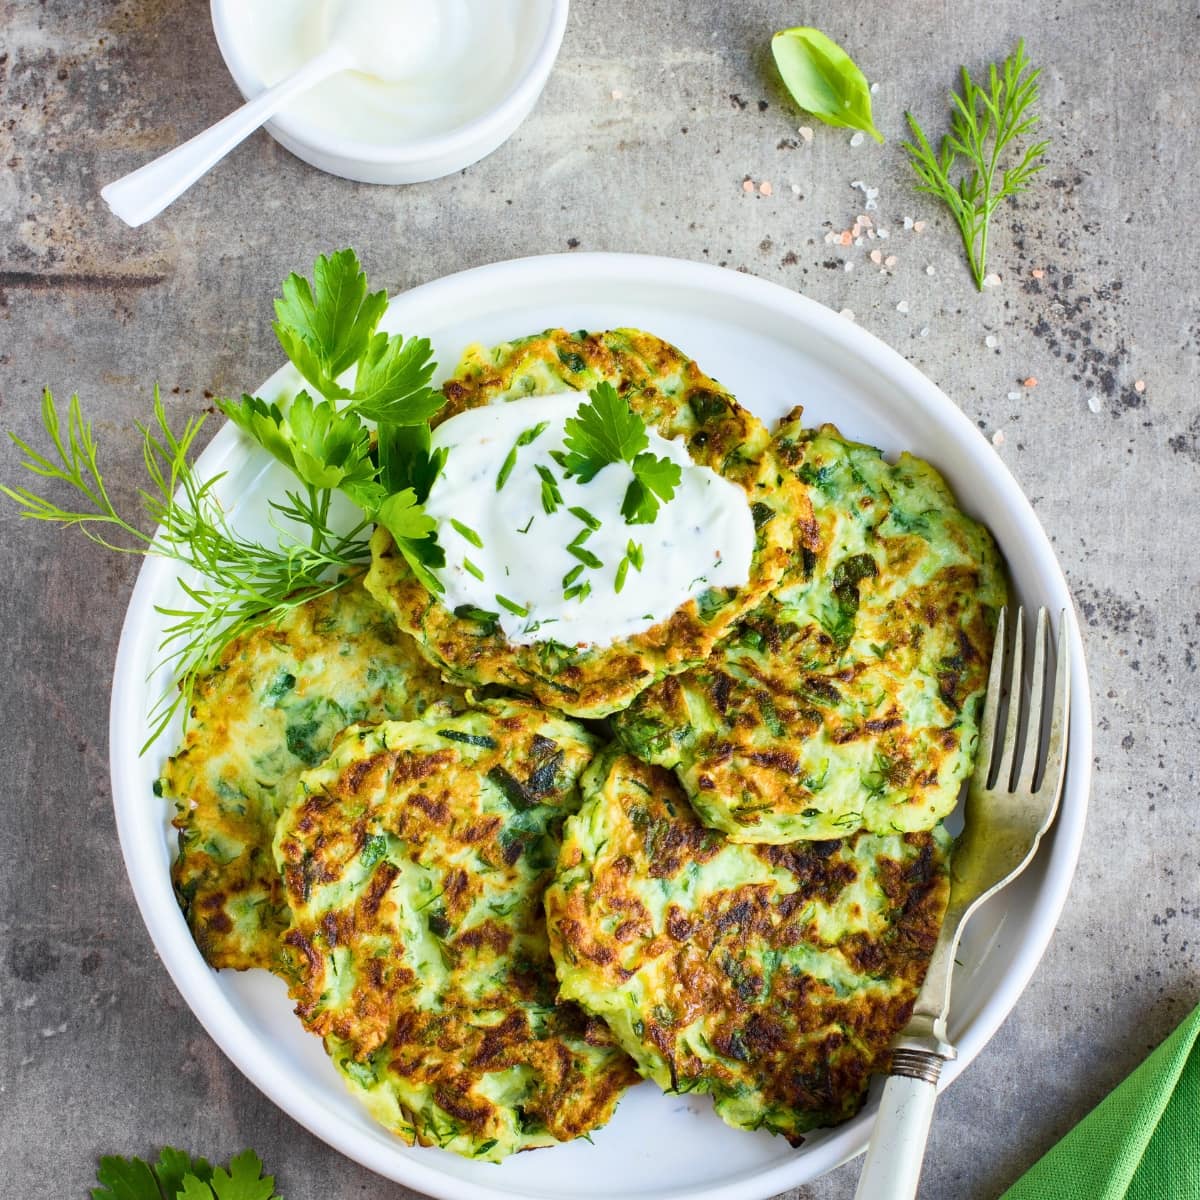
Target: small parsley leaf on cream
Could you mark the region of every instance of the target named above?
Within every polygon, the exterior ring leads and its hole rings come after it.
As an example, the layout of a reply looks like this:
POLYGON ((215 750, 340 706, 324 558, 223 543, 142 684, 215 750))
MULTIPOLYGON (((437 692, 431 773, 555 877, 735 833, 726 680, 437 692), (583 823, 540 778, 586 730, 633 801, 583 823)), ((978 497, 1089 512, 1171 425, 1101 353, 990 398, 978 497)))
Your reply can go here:
POLYGON ((635 477, 627 489, 621 511, 628 524, 653 523, 661 502, 670 502, 682 477, 680 465, 647 452, 649 440, 644 422, 610 383, 602 382, 589 392, 589 401, 581 404, 576 416, 565 421, 567 452, 557 459, 565 471, 586 484, 610 463, 623 462, 632 466, 635 477))
POLYGON ((607 465, 617 462, 631 462, 650 444, 644 423, 610 383, 602 382, 589 392, 589 401, 581 404, 576 415, 565 422, 566 436, 563 440, 568 452, 561 464, 568 473, 577 477, 581 483, 587 483, 607 465))
POLYGON ((632 465, 635 477, 626 492, 621 510, 627 524, 650 524, 656 519, 660 503, 670 501, 683 476, 679 465, 666 458, 660 458, 648 453, 638 454, 632 465))

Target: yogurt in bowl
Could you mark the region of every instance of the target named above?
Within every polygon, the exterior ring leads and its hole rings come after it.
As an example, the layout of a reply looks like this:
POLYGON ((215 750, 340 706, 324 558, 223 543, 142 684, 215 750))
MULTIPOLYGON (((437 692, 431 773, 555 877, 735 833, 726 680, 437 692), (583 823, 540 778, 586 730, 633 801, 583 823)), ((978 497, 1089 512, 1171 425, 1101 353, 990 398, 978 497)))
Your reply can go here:
MULTIPOLYGON (((365 71, 340 71, 292 102, 265 127, 282 145, 322 170, 363 182, 405 183, 429 180, 457 171, 492 152, 513 132, 535 104, 553 65, 565 28, 569 0, 390 0, 388 27, 395 27, 397 5, 404 10, 405 41, 382 48, 380 53, 404 65, 403 79, 391 83, 365 71)), ((332 6, 328 0, 212 0, 212 19, 221 53, 240 91, 249 99, 276 83, 322 51, 328 43, 332 6)), ((372 5, 366 4, 363 15, 369 22, 372 5)))

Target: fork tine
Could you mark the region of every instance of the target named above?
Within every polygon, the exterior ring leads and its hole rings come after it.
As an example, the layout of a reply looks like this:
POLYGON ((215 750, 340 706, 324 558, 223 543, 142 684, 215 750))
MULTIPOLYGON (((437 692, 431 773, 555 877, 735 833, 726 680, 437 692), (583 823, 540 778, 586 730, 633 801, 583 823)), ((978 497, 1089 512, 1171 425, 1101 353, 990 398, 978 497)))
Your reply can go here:
POLYGON ((1007 608, 1001 608, 999 615, 995 636, 985 701, 979 723, 979 737, 974 774, 978 783, 986 787, 990 774, 1004 670, 1006 624, 1007 608))
POLYGON ((1008 695, 1009 699, 1007 719, 1001 750, 1000 766, 993 787, 1006 792, 1012 790, 1012 777, 1021 706, 1021 691, 1024 657, 1024 607, 1018 607, 1015 620, 1012 653, 1008 684, 1008 695))
POLYGON ((1034 658, 1030 682, 1030 709, 1026 724, 1025 744, 1020 762, 1019 774, 1015 787, 1015 791, 1032 793, 1039 763, 1039 753, 1041 738, 1043 705, 1046 686, 1046 645, 1048 629, 1048 611, 1043 607, 1038 609, 1034 647, 1034 658))
POLYGON ((1066 762, 1066 750, 1070 713, 1070 669, 1069 665, 1070 647, 1068 624, 1065 611, 1060 614, 1057 656, 1058 660, 1052 704, 1052 721, 1048 739, 1045 768, 1039 793, 1052 789, 1055 805, 1047 816, 1047 821, 1052 817, 1057 804, 1057 797, 1061 792, 1066 762))

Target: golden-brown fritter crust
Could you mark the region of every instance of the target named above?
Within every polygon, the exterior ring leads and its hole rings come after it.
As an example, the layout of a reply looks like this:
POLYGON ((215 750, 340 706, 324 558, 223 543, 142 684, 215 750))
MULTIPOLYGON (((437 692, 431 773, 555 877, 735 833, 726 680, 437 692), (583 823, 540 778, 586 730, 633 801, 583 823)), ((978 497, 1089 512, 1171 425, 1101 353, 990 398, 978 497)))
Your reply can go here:
POLYGON ((949 840, 943 830, 777 846, 737 844, 700 824, 673 774, 612 750, 599 757, 583 778, 584 806, 567 824, 557 877, 546 895, 547 920, 562 993, 604 1019, 643 1072, 667 1091, 710 1091, 719 1114, 733 1126, 768 1129, 798 1144, 804 1131, 850 1118, 862 1104, 870 1074, 885 1064, 890 1040, 907 1020, 945 913, 949 840))
POLYGON ((620 1092, 634 1076, 627 1058, 579 1013, 557 1009, 541 897, 555 865, 563 819, 578 806, 577 779, 595 751, 595 740, 576 724, 524 702, 490 701, 455 715, 430 709, 421 720, 348 729, 322 767, 303 775, 301 793, 280 818, 274 846, 294 924, 285 936, 293 973, 290 989, 305 1027, 324 1037, 335 1063, 378 1118, 402 1137, 490 1160, 586 1132, 606 1122, 620 1092))
POLYGON ((449 400, 438 422, 472 407, 567 389, 586 390, 605 380, 614 384, 644 421, 664 437, 684 440, 693 459, 744 489, 753 510, 757 534, 749 582, 741 589, 711 589, 647 631, 604 647, 568 646, 550 641, 524 647, 510 644, 501 632, 447 610, 415 579, 384 529, 376 532, 368 586, 450 680, 466 684, 496 683, 533 696, 544 704, 576 716, 601 717, 619 709, 657 679, 702 661, 738 618, 761 600, 789 565, 796 527, 812 520, 806 492, 778 462, 767 429, 681 351, 652 335, 634 330, 574 334, 555 330, 490 349, 471 347, 443 389, 449 400))
POLYGON ((613 720, 622 744, 643 759, 676 770, 702 820, 738 841, 778 843, 845 836, 861 829, 882 832, 929 829, 952 810, 973 760, 997 612, 1006 601, 1006 584, 998 553, 987 531, 962 513, 942 479, 929 465, 906 454, 890 465, 876 449, 844 440, 833 426, 804 431, 796 418, 775 435, 779 456, 812 496, 816 538, 798 540, 790 573, 703 665, 654 684, 613 720))
POLYGON ((231 643, 216 666, 198 680, 183 745, 165 766, 158 790, 175 802, 180 851, 171 869, 174 886, 197 946, 211 967, 275 969, 289 914, 271 847, 277 813, 291 798, 301 773, 324 758, 337 734, 351 722, 417 718, 431 703, 462 698, 461 690, 446 684, 356 579, 333 591, 299 605, 275 624, 262 626, 231 643))

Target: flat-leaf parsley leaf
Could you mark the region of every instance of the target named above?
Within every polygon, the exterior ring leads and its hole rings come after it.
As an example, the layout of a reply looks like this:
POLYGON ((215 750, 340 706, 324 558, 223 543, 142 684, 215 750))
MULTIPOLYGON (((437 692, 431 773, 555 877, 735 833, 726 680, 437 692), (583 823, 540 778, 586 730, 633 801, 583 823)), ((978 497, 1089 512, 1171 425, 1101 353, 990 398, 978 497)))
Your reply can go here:
POLYGON ((247 1150, 231 1159, 228 1169, 212 1168, 204 1158, 193 1159, 184 1152, 166 1146, 160 1154, 158 1163, 153 1167, 142 1159, 108 1156, 101 1158, 96 1178, 101 1186, 91 1190, 92 1200, 283 1200, 275 1191, 274 1176, 263 1176, 263 1163, 252 1150, 247 1150))
POLYGON ((580 405, 576 415, 565 422, 565 452, 557 460, 567 474, 575 476, 582 483, 587 483, 609 464, 623 462, 631 467, 635 477, 628 487, 622 503, 622 514, 630 525, 655 521, 660 504, 671 500, 682 478, 681 468, 676 463, 648 452, 649 438, 644 422, 609 382, 602 382, 589 392, 589 401, 580 405))
POLYGON ((346 249, 315 259, 312 285, 303 277, 293 272, 282 285, 282 297, 274 302, 277 320, 273 328, 286 354, 307 381, 326 398, 346 398, 350 393, 335 380, 363 357, 388 303, 385 291, 368 294, 366 276, 353 249, 346 249))
POLYGON ((582 403, 575 416, 566 420, 564 443, 568 451, 562 463, 565 470, 578 478, 580 483, 589 483, 607 464, 632 460, 649 445, 645 424, 609 382, 602 382, 589 392, 589 402, 582 403))
POLYGON ((625 493, 621 510, 627 524, 650 524, 656 519, 660 500, 664 502, 671 500, 682 478, 682 471, 678 464, 666 458, 659 458, 647 452, 637 456, 632 465, 636 477, 625 493))

